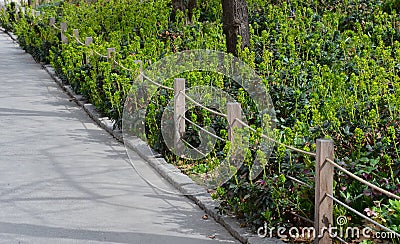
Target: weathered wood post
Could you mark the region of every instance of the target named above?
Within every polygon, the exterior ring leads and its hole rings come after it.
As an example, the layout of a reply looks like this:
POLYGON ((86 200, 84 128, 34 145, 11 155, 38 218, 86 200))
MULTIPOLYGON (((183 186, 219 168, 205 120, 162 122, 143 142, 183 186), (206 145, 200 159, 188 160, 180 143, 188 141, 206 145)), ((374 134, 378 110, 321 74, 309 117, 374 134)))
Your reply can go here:
POLYGON ((50 18, 49 19, 49 25, 51 26, 55 25, 55 19, 56 18, 52 17, 50 18))
MULTIPOLYGON (((86 37, 85 42, 85 46, 89 47, 93 42, 93 38, 91 37, 86 37)), ((90 53, 86 53, 85 62, 87 64, 91 63, 90 62, 90 56, 92 55, 92 51, 88 52, 90 53)))
POLYGON ((78 29, 74 29, 73 32, 77 42, 79 41, 79 30, 78 29))
POLYGON ((93 38, 91 37, 86 37, 85 41, 85 45, 88 46, 90 46, 91 43, 93 43, 93 38))
POLYGON ((232 154, 230 156, 230 162, 232 165, 236 165, 240 162, 243 162, 244 156, 243 152, 244 148, 244 145, 242 145, 242 133, 238 133, 234 131, 240 129, 244 126, 235 119, 242 119, 241 106, 241 104, 237 102, 230 102, 228 103, 227 104, 227 109, 228 131, 228 140, 230 141, 231 145, 231 150, 232 154))
POLYGON ((143 64, 142 60, 135 60, 134 62, 135 64, 139 64, 140 65, 139 70, 140 74, 139 72, 139 81, 142 82, 143 82, 143 64))
POLYGON ((236 102, 232 103, 227 103, 228 127, 228 138, 231 143, 231 145, 234 145, 235 138, 234 133, 235 128, 242 128, 242 126, 238 121, 237 123, 236 119, 241 119, 241 104, 236 102))
POLYGON ((15 18, 17 20, 19 20, 19 16, 20 10, 18 6, 16 7, 15 18))
POLYGON ((111 64, 112 68, 115 68, 115 59, 116 49, 114 48, 107 48, 107 59, 110 63, 111 61, 111 64))
POLYGON ((174 81, 174 128, 175 126, 174 133, 174 148, 176 152, 181 152, 180 144, 181 146, 182 144, 178 142, 180 142, 181 134, 182 136, 185 132, 185 119, 181 116, 184 116, 186 111, 185 97, 182 93, 186 92, 185 91, 185 79, 183 78, 175 78, 174 81))
POLYGON ((328 231, 333 225, 333 200, 326 195, 327 194, 333 195, 333 181, 334 169, 332 165, 325 160, 328 158, 334 161, 334 142, 329 139, 318 139, 316 142, 316 148, 315 181, 315 233, 316 237, 314 241, 315 244, 331 244, 332 240, 328 231))
POLYGON ((63 44, 68 44, 68 40, 66 36, 65 37, 65 33, 67 30, 67 24, 65 22, 61 22, 60 24, 61 32, 61 40, 63 44))

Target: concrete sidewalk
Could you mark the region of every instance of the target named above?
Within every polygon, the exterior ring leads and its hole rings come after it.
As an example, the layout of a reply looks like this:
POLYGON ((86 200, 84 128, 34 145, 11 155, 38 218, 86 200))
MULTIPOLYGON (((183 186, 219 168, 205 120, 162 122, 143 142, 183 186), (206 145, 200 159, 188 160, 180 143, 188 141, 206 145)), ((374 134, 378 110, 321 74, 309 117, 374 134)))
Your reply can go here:
MULTIPOLYGON (((188 199, 181 196, 162 194, 147 185, 130 167, 124 146, 118 142, 100 128, 58 88, 56 84, 40 66, 5 34, 0 31, 0 243, 154 243, 236 243, 235 239, 221 226, 211 219, 203 220, 204 212, 188 199)), ((173 190, 169 184, 154 173, 150 178, 163 188, 173 190)), ((143 160, 137 157, 138 162, 143 160)))

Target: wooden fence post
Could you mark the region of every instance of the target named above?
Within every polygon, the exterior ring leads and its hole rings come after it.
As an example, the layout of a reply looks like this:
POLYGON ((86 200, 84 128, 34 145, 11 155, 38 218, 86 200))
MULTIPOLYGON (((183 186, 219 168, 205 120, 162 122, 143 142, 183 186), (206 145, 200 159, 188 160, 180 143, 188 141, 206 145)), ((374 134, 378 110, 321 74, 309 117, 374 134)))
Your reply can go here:
POLYGON ((176 152, 181 152, 181 149, 179 148, 181 135, 185 134, 185 119, 180 116, 184 116, 186 111, 185 97, 181 92, 185 93, 185 79, 183 78, 175 78, 174 81, 174 128, 175 126, 174 133, 174 147, 176 152))
POLYGON ((93 43, 93 38, 91 37, 86 37, 85 41, 85 45, 88 46, 90 46, 91 43, 93 43))
POLYGON ((241 104, 236 102, 230 103, 232 102, 228 103, 227 102, 228 130, 228 138, 231 143, 231 145, 234 145, 234 139, 235 141, 234 134, 234 129, 237 128, 241 128, 242 126, 238 121, 237 123, 236 119, 241 119, 241 104))
POLYGON ((79 38, 79 30, 78 29, 74 29, 73 32, 77 42, 78 42, 79 38))
POLYGON ((107 48, 107 60, 110 62, 112 62, 111 66, 113 67, 111 68, 115 68, 115 61, 114 63, 115 59, 116 49, 114 48, 107 48))
POLYGON ((134 63, 136 64, 140 64, 139 73, 140 71, 139 76, 139 81, 142 82, 143 82, 143 72, 142 74, 143 70, 143 64, 142 60, 135 60, 134 63))
POLYGON ((316 237, 314 241, 315 244, 331 244, 332 240, 328 231, 333 225, 333 200, 326 195, 327 194, 333 195, 333 183, 334 169, 332 165, 325 160, 328 158, 334 161, 334 142, 329 139, 317 139, 316 144, 315 183, 315 235, 316 237))
MULTIPOLYGON (((91 37, 86 37, 85 41, 85 45, 88 47, 92 44, 93 40, 93 38, 91 37)), ((89 54, 87 52, 86 54, 85 63, 88 64, 90 63, 90 56, 92 55, 91 51, 92 52, 91 50, 89 54)))
POLYGON ((19 15, 20 11, 19 7, 16 7, 15 12, 16 10, 15 15, 16 20, 19 20, 19 15))
POLYGON ((56 18, 52 17, 50 18, 49 19, 49 25, 51 26, 55 25, 55 19, 56 18))
POLYGON ((61 30, 61 39, 62 43, 67 44, 68 44, 68 40, 64 33, 66 30, 67 32, 67 24, 65 22, 61 22, 60 24, 61 30))

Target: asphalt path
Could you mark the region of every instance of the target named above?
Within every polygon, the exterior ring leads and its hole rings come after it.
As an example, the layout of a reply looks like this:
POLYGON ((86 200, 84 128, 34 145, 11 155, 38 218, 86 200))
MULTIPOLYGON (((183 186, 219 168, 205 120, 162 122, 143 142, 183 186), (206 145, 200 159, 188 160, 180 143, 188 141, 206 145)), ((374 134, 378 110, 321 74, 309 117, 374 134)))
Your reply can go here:
MULTIPOLYGON (((211 219, 205 220, 201 217, 205 214, 199 207, 183 196, 164 194, 147 185, 131 168, 124 146, 100 128, 66 95, 37 63, 4 33, 0 31, 0 243, 142 243, 146 244, 159 243, 233 243, 237 242, 223 227, 211 219)), ((149 169, 146 177, 166 189, 175 190, 153 170, 149 169)), ((132 157, 133 162, 147 166, 140 157, 132 157)))

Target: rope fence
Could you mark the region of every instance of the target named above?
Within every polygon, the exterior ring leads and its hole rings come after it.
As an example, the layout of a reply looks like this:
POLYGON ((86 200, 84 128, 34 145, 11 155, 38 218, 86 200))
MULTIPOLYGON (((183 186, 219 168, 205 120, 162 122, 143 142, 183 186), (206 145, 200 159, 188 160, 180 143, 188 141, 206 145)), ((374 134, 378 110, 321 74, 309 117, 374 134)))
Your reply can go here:
POLYGON ((85 46, 85 43, 82 43, 79 39, 79 30, 78 29, 74 29, 74 35, 76 42, 80 45, 85 46))
POLYGON ((351 207, 339 200, 333 196, 329 194, 326 194, 326 196, 333 200, 333 201, 351 211, 360 217, 374 224, 374 225, 378 226, 384 230, 393 234, 397 237, 400 238, 400 234, 399 234, 388 228, 368 217, 351 207))
POLYGON ((285 177, 301 185, 307 186, 308 188, 313 189, 315 188, 309 184, 302 181, 294 177, 287 175, 285 175, 285 177))
POLYGON ((108 58, 108 56, 104 55, 103 55, 95 50, 92 51, 97 55, 102 58, 108 58))
MULTIPOLYGON (((308 219, 293 212, 292 214, 314 225, 316 233, 319 238, 317 244, 333 243, 329 233, 320 230, 329 224, 333 226, 333 202, 338 204, 382 229, 394 234, 396 237, 400 238, 400 234, 393 231, 342 202, 333 196, 333 187, 334 167, 361 183, 394 199, 400 200, 399 196, 377 186, 357 176, 335 162, 333 141, 325 139, 318 139, 316 144, 317 148, 316 152, 309 152, 283 143, 265 134, 261 133, 261 137, 286 148, 291 151, 316 158, 315 169, 315 187, 291 176, 285 175, 285 177, 297 183, 311 188, 315 188, 315 217, 314 221, 308 219)), ((203 128, 196 123, 185 117, 186 99, 195 105, 215 115, 220 116, 238 123, 229 123, 229 130, 233 131, 234 127, 244 127, 257 134, 257 130, 253 128, 238 117, 230 118, 231 114, 240 114, 241 109, 239 104, 239 113, 230 111, 228 106, 228 115, 214 110, 196 101, 185 93, 185 80, 180 78, 175 79, 174 88, 162 85, 154 81, 145 75, 142 70, 142 64, 139 72, 130 69, 115 60, 115 48, 109 48, 105 56, 93 49, 90 51, 102 58, 112 59, 112 64, 118 66, 126 71, 139 74, 141 79, 147 80, 156 86, 167 90, 175 92, 174 112, 175 134, 174 143, 181 141, 204 156, 207 156, 181 137, 185 131, 185 121, 215 138, 222 141, 226 140, 211 132, 203 128)), ((56 26, 54 18, 50 18, 50 22, 49 26, 61 32, 61 43, 68 43, 67 36, 74 39, 79 45, 88 46, 94 41, 91 37, 87 37, 84 44, 79 39, 79 31, 75 28, 73 37, 65 31, 68 29, 66 23, 60 23, 60 28, 56 26)), ((234 142, 234 139, 229 132, 229 141, 234 142)), ((344 240, 338 237, 341 242, 346 243, 344 240)))
POLYGON ((159 87, 167 90, 174 91, 174 89, 170 87, 165 86, 154 81, 142 73, 141 72, 141 76, 145 79, 149 81, 153 84, 159 87))
MULTIPOLYGON (((261 134, 262 137, 277 144, 281 145, 291 150, 299 153, 304 154, 311 156, 316 156, 316 154, 312 152, 310 152, 293 147, 280 142, 264 134, 261 134)), ((237 118, 236 117, 236 121, 243 125, 244 126, 250 129, 251 131, 256 132, 257 132, 256 130, 241 120, 237 118)))
POLYGON ((227 118, 229 116, 226 114, 224 114, 217 111, 211 109, 207 107, 196 101, 185 93, 184 91, 180 91, 180 95, 181 94, 190 101, 197 106, 203 109, 204 109, 209 112, 216 115, 220 115, 219 116, 227 118))
POLYGON ((50 26, 56 29, 56 30, 61 31, 60 27, 59 29, 55 24, 53 24, 50 26))
POLYGON ((186 118, 184 114, 180 115, 183 119, 191 124, 197 128, 203 131, 211 136, 224 142, 226 141, 226 140, 212 133, 200 126, 194 122, 186 118))
POLYGON ((179 140, 181 140, 186 144, 192 149, 196 151, 196 152, 200 154, 204 157, 208 156, 205 154, 204 153, 193 146, 188 142, 182 138, 179 140))
POLYGON ((337 168, 341 171, 345 173, 354 179, 370 187, 375 190, 380 192, 392 198, 394 198, 398 200, 400 200, 400 196, 398 196, 392 193, 377 186, 361 178, 347 170, 332 160, 328 158, 325 160, 337 168))

